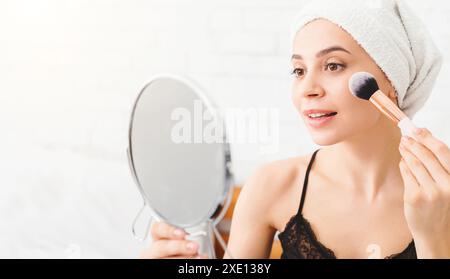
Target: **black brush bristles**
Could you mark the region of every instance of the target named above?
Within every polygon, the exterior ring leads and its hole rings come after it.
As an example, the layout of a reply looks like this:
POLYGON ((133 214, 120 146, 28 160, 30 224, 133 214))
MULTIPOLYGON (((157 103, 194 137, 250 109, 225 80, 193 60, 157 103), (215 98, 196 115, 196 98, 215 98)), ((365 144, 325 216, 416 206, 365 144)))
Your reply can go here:
POLYGON ((352 94, 359 98, 366 100, 369 100, 372 95, 377 91, 379 90, 379 87, 374 76, 372 74, 365 72, 358 72, 354 74, 353 74, 349 81, 349 87, 352 94))

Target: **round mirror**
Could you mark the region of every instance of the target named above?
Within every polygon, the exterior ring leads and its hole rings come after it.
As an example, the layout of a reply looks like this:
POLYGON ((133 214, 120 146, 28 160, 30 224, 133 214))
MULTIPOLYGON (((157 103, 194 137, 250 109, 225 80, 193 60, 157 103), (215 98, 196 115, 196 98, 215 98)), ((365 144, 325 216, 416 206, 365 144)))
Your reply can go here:
POLYGON ((146 204, 150 209, 154 218, 185 229, 190 233, 192 239, 197 236, 200 243, 200 251, 214 257, 211 232, 223 216, 228 206, 230 199, 233 182, 231 171, 231 159, 229 145, 226 140, 225 126, 218 112, 198 85, 186 78, 170 75, 157 75, 145 86, 138 96, 132 111, 129 132, 129 145, 128 152, 133 176, 146 204))

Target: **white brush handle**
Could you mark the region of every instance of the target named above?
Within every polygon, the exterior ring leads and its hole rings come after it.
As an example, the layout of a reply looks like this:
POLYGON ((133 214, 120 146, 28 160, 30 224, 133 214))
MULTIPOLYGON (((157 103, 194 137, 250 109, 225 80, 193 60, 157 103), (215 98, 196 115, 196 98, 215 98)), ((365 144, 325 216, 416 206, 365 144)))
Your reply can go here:
POLYGON ((416 127, 415 126, 411 120, 407 117, 404 117, 401 121, 397 122, 399 123, 397 124, 401 131, 402 135, 407 136, 414 138, 414 136, 413 132, 416 127))

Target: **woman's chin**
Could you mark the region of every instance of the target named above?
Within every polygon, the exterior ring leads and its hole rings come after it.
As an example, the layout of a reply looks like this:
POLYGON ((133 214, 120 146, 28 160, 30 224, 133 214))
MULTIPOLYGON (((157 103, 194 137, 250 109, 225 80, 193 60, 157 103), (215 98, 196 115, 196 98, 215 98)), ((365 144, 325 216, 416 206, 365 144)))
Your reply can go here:
POLYGON ((311 134, 313 142, 316 144, 320 146, 327 146, 335 144, 339 142, 340 140, 336 133, 314 132, 311 134))

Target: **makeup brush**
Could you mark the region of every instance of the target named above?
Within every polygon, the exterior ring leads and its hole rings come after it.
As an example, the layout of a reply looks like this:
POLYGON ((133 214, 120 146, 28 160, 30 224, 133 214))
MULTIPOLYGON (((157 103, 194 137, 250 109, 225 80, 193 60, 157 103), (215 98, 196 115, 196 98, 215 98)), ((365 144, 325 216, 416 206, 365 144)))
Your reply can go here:
POLYGON ((349 88, 353 95, 359 98, 369 101, 377 107, 380 111, 397 124, 401 131, 402 135, 413 137, 413 131, 415 128, 415 126, 409 118, 380 90, 375 78, 372 74, 365 72, 358 72, 353 74, 349 81, 349 88))

